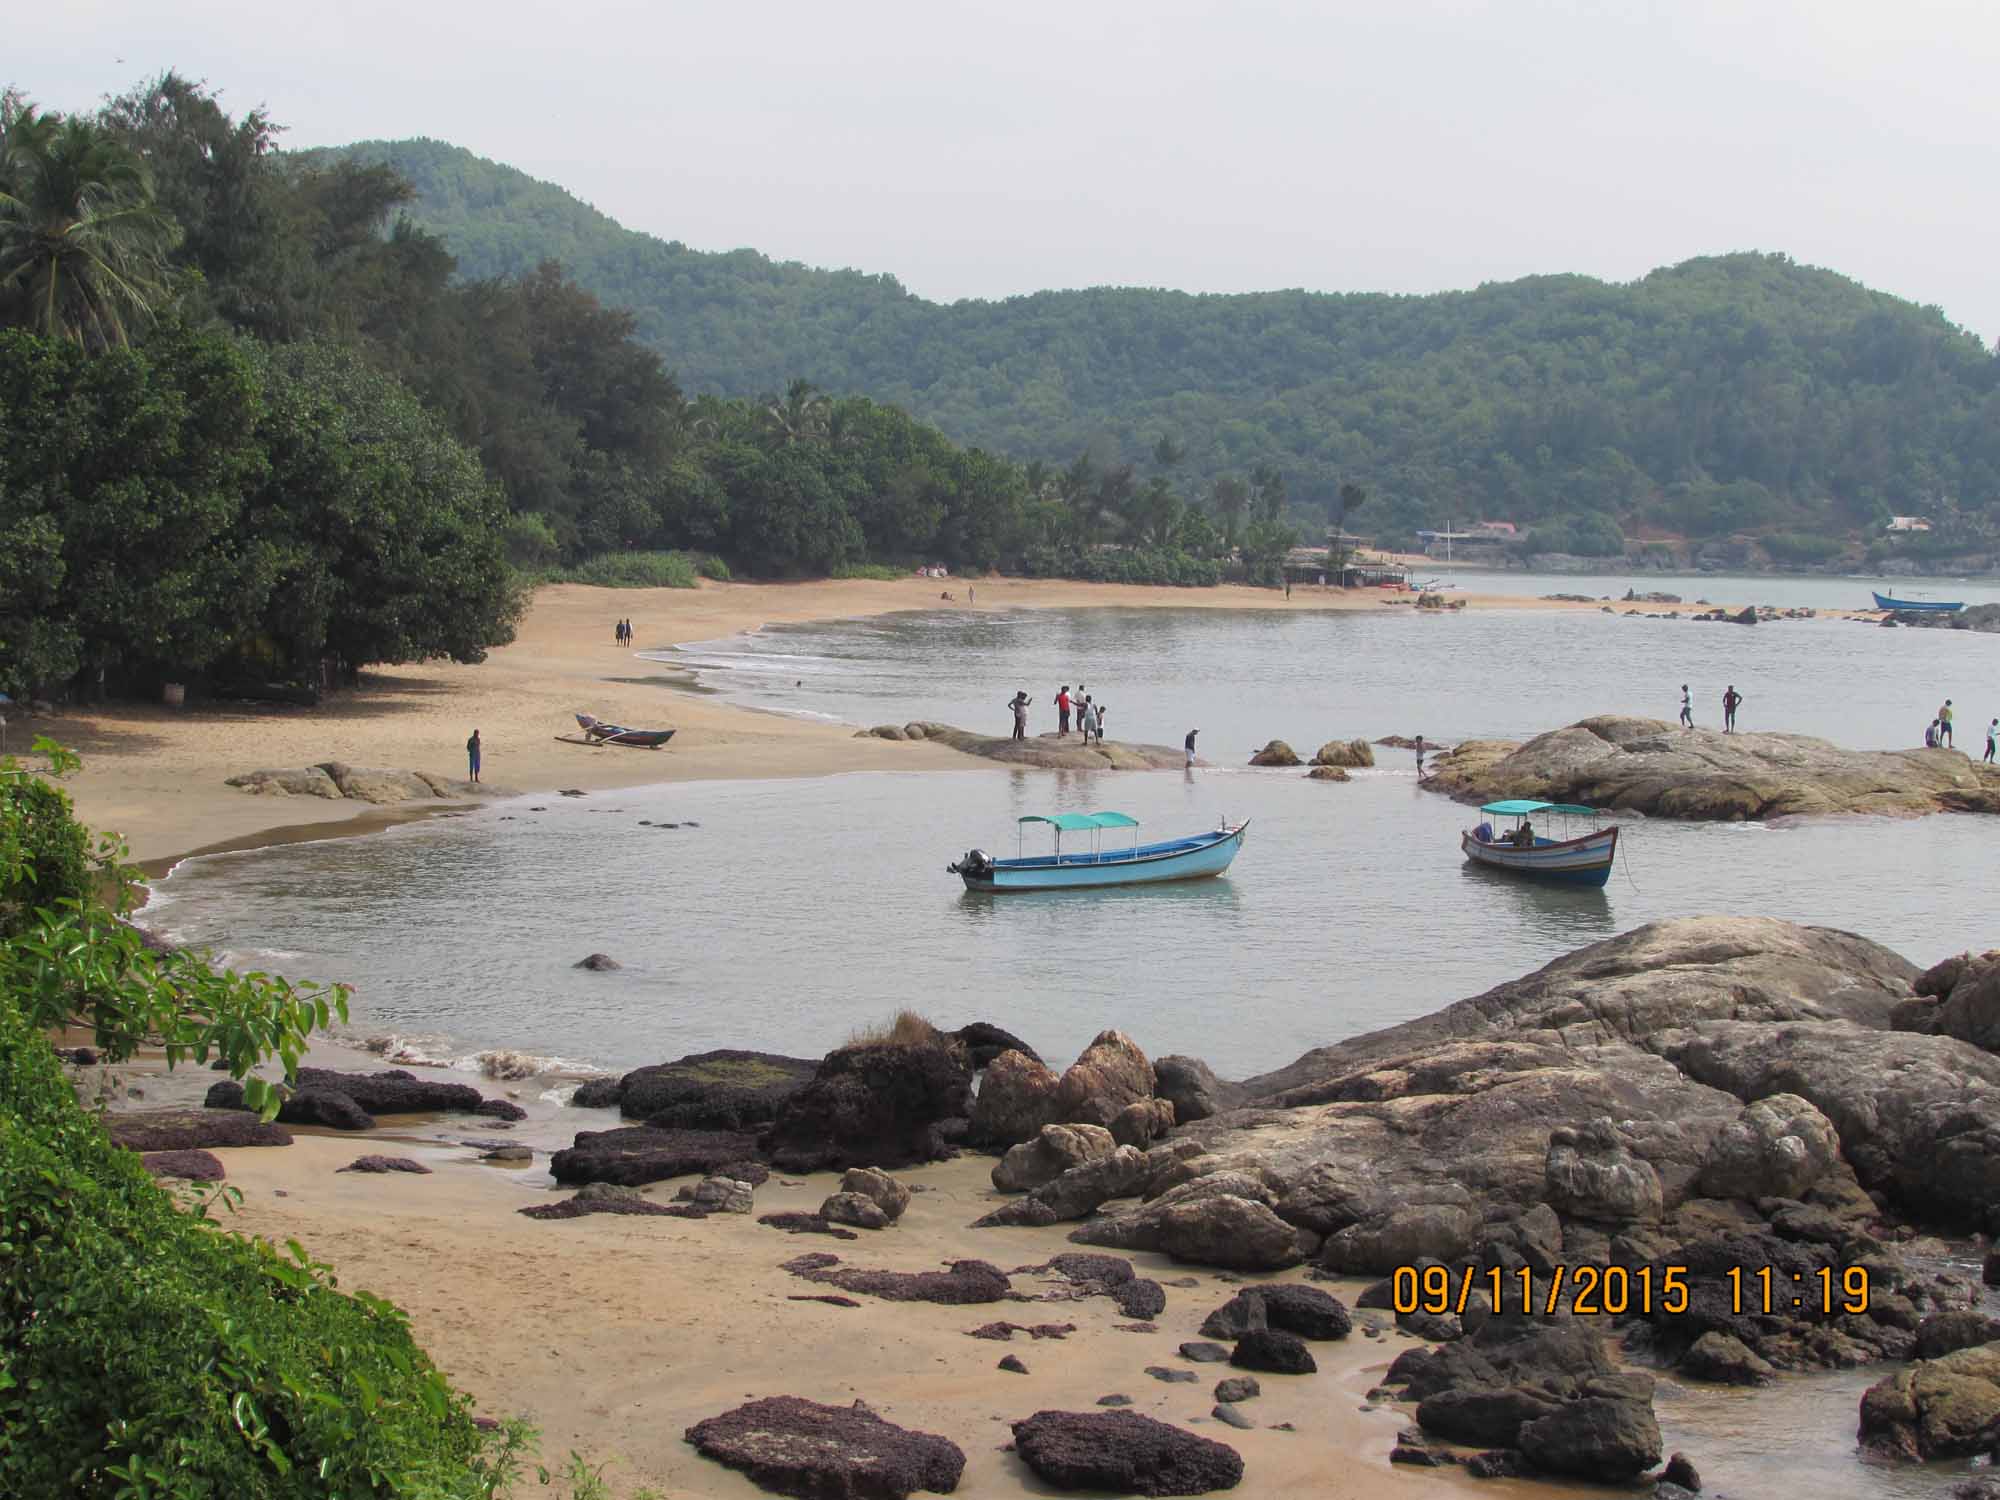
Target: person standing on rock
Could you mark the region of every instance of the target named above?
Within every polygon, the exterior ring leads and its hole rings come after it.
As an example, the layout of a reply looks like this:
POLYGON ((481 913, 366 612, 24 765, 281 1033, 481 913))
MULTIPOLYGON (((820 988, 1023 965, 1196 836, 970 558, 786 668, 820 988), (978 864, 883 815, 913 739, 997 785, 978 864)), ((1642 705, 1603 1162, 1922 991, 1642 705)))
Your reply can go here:
POLYGON ((1090 698, 1086 696, 1079 723, 1083 738, 1083 743, 1086 747, 1091 744, 1093 736, 1097 733, 1099 720, 1096 707, 1090 698))
POLYGON ((1064 684, 1053 701, 1058 712, 1059 727, 1058 738, 1066 738, 1071 726, 1071 703, 1068 686, 1064 684))
POLYGON ((478 785, 480 777, 482 749, 480 731, 476 727, 466 744, 469 766, 469 782, 478 785))
POLYGON ((1186 735, 1184 743, 1187 769, 1192 770, 1196 763, 1196 738, 1199 733, 1199 729, 1191 729, 1186 735))
POLYGON ((1104 724, 1107 710, 1104 704, 1095 704, 1093 715, 1093 730, 1099 745, 1103 743, 1104 724))
POLYGON ((2000 718, 1995 718, 1990 721, 1986 739, 1984 762, 1989 764, 1995 762, 1996 748, 1996 739, 2000 739, 2000 718))
POLYGON ((1953 715, 1952 700, 1946 699, 1938 712, 1937 719, 1939 730, 1939 742, 1941 746, 1955 748, 1952 730, 1952 721, 1953 715))
POLYGON ((1688 684, 1683 684, 1681 691, 1680 720, 1682 727, 1691 729, 1693 725, 1691 713, 1691 698, 1688 684))
POLYGON ((1007 706, 1012 710, 1014 719, 1013 739, 1018 741, 1026 739, 1026 729, 1027 713, 1030 701, 1024 690, 1017 690, 1017 693, 1007 706))
POLYGON ((1426 741, 1420 732, 1415 738, 1413 747, 1415 753, 1417 777, 1419 781, 1425 779, 1425 769, 1424 762, 1426 751, 1426 741))
POLYGON ((1731 683, 1723 695, 1724 733, 1733 733, 1735 729, 1735 717, 1737 708, 1743 700, 1731 683))

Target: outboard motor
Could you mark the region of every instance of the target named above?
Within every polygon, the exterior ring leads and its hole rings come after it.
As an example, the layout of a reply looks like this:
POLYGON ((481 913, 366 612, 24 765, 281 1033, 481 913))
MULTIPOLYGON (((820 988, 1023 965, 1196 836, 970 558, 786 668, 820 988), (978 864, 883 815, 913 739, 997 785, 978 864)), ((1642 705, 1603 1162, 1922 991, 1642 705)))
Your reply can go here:
POLYGON ((993 868, 991 858, 982 850, 976 848, 971 850, 959 861, 952 864, 947 867, 949 873, 965 875, 975 878, 984 878, 990 875, 993 868))

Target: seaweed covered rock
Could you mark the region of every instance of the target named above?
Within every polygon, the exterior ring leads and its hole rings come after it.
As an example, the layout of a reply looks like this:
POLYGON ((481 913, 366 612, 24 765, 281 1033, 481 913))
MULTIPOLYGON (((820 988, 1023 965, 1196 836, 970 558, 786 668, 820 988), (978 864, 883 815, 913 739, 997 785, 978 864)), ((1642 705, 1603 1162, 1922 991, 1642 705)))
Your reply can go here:
POLYGON ((917 1491, 953 1493, 964 1470, 965 1454, 949 1439, 888 1423, 860 1400, 847 1407, 823 1405, 797 1397, 779 1396, 754 1401, 688 1427, 684 1439, 704 1456, 741 1472, 767 1491, 815 1500, 900 1500, 917 1491))
POLYGON ((621 1076, 611 1087, 587 1086, 578 1090, 575 1102, 603 1107, 615 1104, 624 1116, 666 1129, 752 1131, 774 1119, 781 1105, 810 1081, 819 1067, 817 1060, 735 1049, 717 1049, 638 1069, 621 1076))
POLYGON ((1063 1489, 1085 1489, 1150 1496, 1196 1495, 1234 1488, 1243 1477, 1242 1457, 1226 1445, 1129 1411, 1107 1410, 1085 1413, 1044 1410, 1012 1425, 1017 1454, 1042 1480, 1063 1489))
POLYGON ((279 1124, 262 1122, 255 1114, 235 1111, 166 1109, 121 1113, 107 1118, 106 1130, 113 1143, 138 1152, 179 1151, 251 1146, 290 1146, 293 1135, 279 1124))
POLYGON ((557 1183, 574 1184, 598 1182, 633 1186, 696 1173, 707 1174, 754 1154, 755 1138, 734 1132, 657 1129, 643 1125, 598 1132, 578 1132, 572 1146, 553 1154, 549 1168, 557 1183))
POLYGON ((940 1129, 949 1121, 965 1122, 971 1111, 971 1073, 944 1043, 871 1042, 846 1047, 829 1054, 819 1065, 813 1080, 784 1101, 762 1140, 763 1152, 779 1170, 803 1172, 871 1165, 891 1168, 949 1158, 956 1153, 940 1129))

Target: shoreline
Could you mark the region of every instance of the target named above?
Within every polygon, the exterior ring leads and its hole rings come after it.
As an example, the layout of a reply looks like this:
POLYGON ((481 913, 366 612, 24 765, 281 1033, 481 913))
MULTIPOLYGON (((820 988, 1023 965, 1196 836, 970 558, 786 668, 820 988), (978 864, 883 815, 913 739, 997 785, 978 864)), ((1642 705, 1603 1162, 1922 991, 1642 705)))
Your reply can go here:
MULTIPOLYGON (((370 669, 360 684, 316 708, 214 704, 188 709, 125 703, 16 722, 16 740, 43 733, 83 755, 84 768, 66 783, 80 819, 94 829, 123 835, 132 861, 153 876, 185 858, 322 837, 342 837, 479 805, 475 797, 388 806, 281 795, 259 796, 222 785, 226 778, 250 770, 331 762, 460 775, 465 736, 480 728, 492 793, 544 794, 570 785, 603 790, 701 780, 813 777, 850 771, 966 769, 983 764, 942 747, 854 738, 854 725, 794 716, 734 702, 701 678, 704 668, 634 656, 611 642, 612 621, 633 618, 640 650, 668 652, 778 624, 860 619, 939 608, 940 579, 739 584, 704 581, 694 591, 550 585, 538 589, 516 639, 473 666, 443 661, 370 669), (670 719, 679 733, 663 752, 587 748, 556 740, 578 710, 645 727, 670 719)), ((1202 589, 993 578, 972 584, 977 604, 954 599, 951 608, 980 610, 1111 608, 1378 612, 1412 607, 1410 596, 1300 587, 1293 596, 1239 585, 1202 589)), ((1469 610, 1600 611, 1605 604, 1456 592, 1469 610)), ((1646 612, 1694 612, 1704 605, 1643 605, 1646 612)))

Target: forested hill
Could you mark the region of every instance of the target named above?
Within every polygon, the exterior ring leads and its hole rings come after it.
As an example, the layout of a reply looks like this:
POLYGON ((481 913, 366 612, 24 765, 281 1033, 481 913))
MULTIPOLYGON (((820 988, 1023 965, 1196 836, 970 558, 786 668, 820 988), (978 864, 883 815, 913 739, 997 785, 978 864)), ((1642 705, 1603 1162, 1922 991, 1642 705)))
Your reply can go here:
POLYGON ((686 388, 740 396, 781 389, 794 377, 904 405, 956 439, 1025 458, 1101 457, 1143 462, 1164 436, 1181 446, 1190 478, 1272 462, 1286 475, 1293 504, 1314 510, 1346 480, 1370 486, 1373 530, 1467 518, 1612 517, 1629 533, 1703 537, 1741 530, 1810 534, 1871 529, 1889 511, 1943 513, 1985 535, 2000 516, 2000 399, 1994 354, 1940 314, 1775 255, 1741 254, 1690 261, 1624 285, 1564 274, 1428 296, 1286 292, 1208 297, 1153 290, 1092 289, 941 306, 910 295, 892 276, 816 270, 746 251, 710 254, 626 230, 565 192, 441 142, 417 140, 349 148, 392 165, 416 187, 415 222, 443 237, 470 278, 519 273, 550 257, 606 302, 627 308, 686 388))

